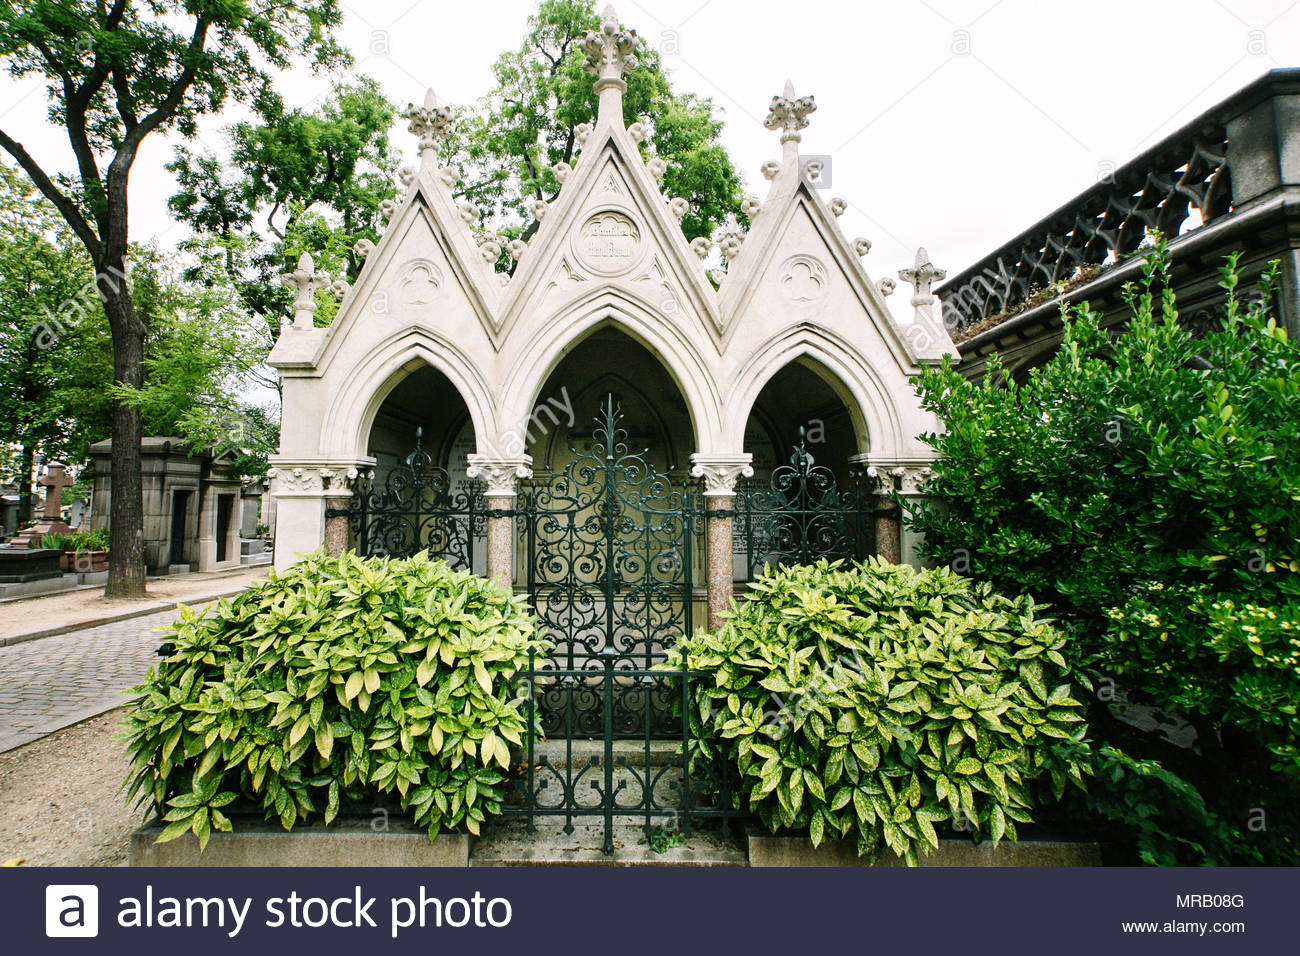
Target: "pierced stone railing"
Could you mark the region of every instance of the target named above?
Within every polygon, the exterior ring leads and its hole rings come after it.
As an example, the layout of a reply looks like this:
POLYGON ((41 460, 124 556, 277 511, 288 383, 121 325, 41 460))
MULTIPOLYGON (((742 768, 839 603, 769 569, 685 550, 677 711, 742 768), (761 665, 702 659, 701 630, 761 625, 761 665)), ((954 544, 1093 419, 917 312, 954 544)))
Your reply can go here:
POLYGON ((1300 134, 1286 119, 1300 102, 1300 69, 1272 71, 1111 173, 1084 192, 939 287, 945 323, 959 341, 1061 290, 1085 283, 1138 250, 1156 229, 1171 240, 1188 232, 1212 226, 1271 191, 1298 180, 1279 160, 1284 143, 1300 134), (1259 175, 1270 163, 1276 175, 1259 175), (1272 108, 1278 100, 1286 100, 1286 109, 1272 108))

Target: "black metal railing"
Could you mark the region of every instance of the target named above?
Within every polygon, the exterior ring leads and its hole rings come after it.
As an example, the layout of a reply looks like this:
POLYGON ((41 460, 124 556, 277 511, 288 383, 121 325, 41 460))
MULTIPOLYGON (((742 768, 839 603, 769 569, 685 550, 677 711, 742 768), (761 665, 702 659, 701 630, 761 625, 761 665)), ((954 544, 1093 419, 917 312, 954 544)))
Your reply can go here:
POLYGON ((633 820, 642 827, 648 844, 656 827, 667 825, 687 836, 702 826, 717 827, 723 838, 730 835, 733 821, 741 815, 733 806, 735 783, 728 765, 703 758, 689 718, 692 682, 715 679, 711 672, 692 670, 684 654, 679 667, 627 669, 616 653, 608 649, 599 656, 599 669, 555 668, 531 655, 528 667, 513 676, 528 726, 537 729, 528 735, 514 762, 516 770, 502 815, 526 821, 527 832, 535 832, 539 818, 563 819, 564 833, 573 834, 577 820, 592 820, 603 828, 603 853, 613 854, 616 820, 633 820), (662 733, 662 715, 651 689, 671 699, 675 733, 668 739, 662 733), (599 729, 589 746, 583 740, 594 733, 591 717, 599 717, 599 729), (629 719, 639 718, 639 732, 633 739, 629 719))
POLYGON ((745 555, 746 579, 751 579, 767 565, 809 564, 821 559, 864 559, 875 552, 875 525, 878 518, 898 514, 894 504, 882 505, 874 484, 858 472, 842 488, 832 470, 816 463, 808 449, 803 428, 787 464, 775 469, 766 483, 743 482, 737 490, 733 542, 734 553, 745 555))
POLYGON ((456 486, 448 469, 433 465, 430 455, 422 448, 422 429, 417 429, 415 447, 403 462, 387 473, 379 487, 368 473, 358 476, 352 484, 352 495, 343 509, 327 508, 326 518, 346 517, 352 546, 362 555, 410 556, 424 549, 457 570, 474 568, 476 540, 484 539, 487 513, 482 482, 468 480, 456 486))

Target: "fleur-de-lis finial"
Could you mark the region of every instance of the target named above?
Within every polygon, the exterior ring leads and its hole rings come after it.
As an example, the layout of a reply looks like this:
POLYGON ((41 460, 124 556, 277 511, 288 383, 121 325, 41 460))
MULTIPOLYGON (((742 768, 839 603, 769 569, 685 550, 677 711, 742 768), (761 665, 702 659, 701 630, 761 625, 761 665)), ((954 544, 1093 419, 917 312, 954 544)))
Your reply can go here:
POLYGON ((409 131, 419 137, 419 147, 422 160, 435 158, 442 141, 449 131, 452 114, 450 107, 438 107, 435 92, 430 88, 426 93, 424 103, 421 107, 410 103, 401 115, 409 121, 409 131))
POLYGON ((934 281, 946 278, 947 272, 934 266, 925 248, 920 246, 917 252, 913 268, 900 270, 898 274, 901 279, 913 286, 915 292, 910 302, 914 308, 917 321, 925 321, 931 317, 931 307, 937 298, 930 292, 934 281))
POLYGON ((313 257, 305 251, 300 257, 295 270, 281 276, 281 284, 295 290, 295 314, 293 324, 294 329, 310 329, 314 327, 314 313, 316 309, 315 294, 317 290, 329 287, 331 283, 329 276, 316 271, 313 257))
POLYGON ((583 69, 598 76, 594 88, 600 98, 600 116, 622 121, 622 93, 627 89, 623 76, 637 68, 639 60, 636 54, 637 36, 635 30, 620 30, 618 18, 612 6, 607 5, 603 11, 600 31, 587 31, 581 44, 586 56, 583 69))
POLYGON ((773 130, 782 130, 780 140, 783 145, 789 143, 798 143, 801 139, 801 131, 809 125, 808 115, 816 111, 816 104, 813 96, 796 97, 792 83, 788 80, 782 94, 773 98, 764 124, 766 128, 773 130))

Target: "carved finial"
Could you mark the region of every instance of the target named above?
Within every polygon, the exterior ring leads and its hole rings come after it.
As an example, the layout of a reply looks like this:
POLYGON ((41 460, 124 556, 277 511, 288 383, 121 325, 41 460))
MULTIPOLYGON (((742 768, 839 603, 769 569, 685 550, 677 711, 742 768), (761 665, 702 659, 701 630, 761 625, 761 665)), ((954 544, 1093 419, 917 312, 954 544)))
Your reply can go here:
POLYGON ((932 282, 946 278, 946 270, 936 268, 931 261, 925 247, 920 247, 917 252, 913 268, 900 270, 898 274, 901 279, 914 287, 914 294, 911 300, 917 321, 926 321, 931 317, 930 309, 936 298, 931 294, 932 282))
POLYGON ((731 213, 721 228, 719 235, 718 245, 723 255, 729 262, 737 257, 743 243, 743 233, 737 221, 734 213, 731 213))
POLYGON ((623 75, 637 68, 639 61, 635 53, 638 38, 634 30, 620 30, 617 16, 612 6, 606 6, 602 13, 601 30, 587 32, 581 46, 587 55, 584 66, 586 71, 598 75, 594 88, 600 98, 599 115, 617 122, 622 122, 622 93, 627 89, 623 75))
POLYGON ((871 241, 862 237, 854 239, 852 244, 855 252, 859 257, 863 257, 867 255, 872 247, 871 241))
MULTIPOLYGON (((767 129, 782 130, 780 140, 783 145, 796 144, 801 140, 801 131, 809 125, 807 116, 817 109, 814 96, 796 97, 791 83, 788 80, 782 95, 773 97, 764 125, 767 129)), ((792 149, 797 154, 797 145, 792 149)), ((787 152, 791 152, 791 147, 787 146, 787 152)))
POLYGON ((427 91, 423 106, 408 104, 402 115, 410 121, 408 130, 419 137, 419 145, 422 161, 432 161, 449 129, 452 114, 449 107, 438 107, 435 92, 431 88, 427 91))
POLYGON ((315 294, 317 290, 324 289, 330 285, 330 279, 326 274, 316 272, 313 257, 305 251, 300 257, 295 270, 281 276, 281 284, 295 290, 295 313, 293 325, 294 329, 311 329, 314 325, 314 313, 316 309, 315 294))

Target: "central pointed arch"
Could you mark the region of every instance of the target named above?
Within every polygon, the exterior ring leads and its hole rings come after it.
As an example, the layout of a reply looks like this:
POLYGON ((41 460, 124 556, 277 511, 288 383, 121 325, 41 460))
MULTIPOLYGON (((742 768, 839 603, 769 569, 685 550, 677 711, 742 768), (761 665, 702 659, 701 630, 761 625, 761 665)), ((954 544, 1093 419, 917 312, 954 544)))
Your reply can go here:
POLYGON ((546 386, 565 359, 591 337, 612 331, 620 334, 653 357, 657 365, 673 383, 685 406, 694 450, 712 450, 722 439, 720 392, 710 366, 693 340, 668 317, 619 289, 605 288, 575 303, 545 324, 514 356, 505 378, 500 419, 505 430, 525 431, 536 409, 547 399, 546 386))

